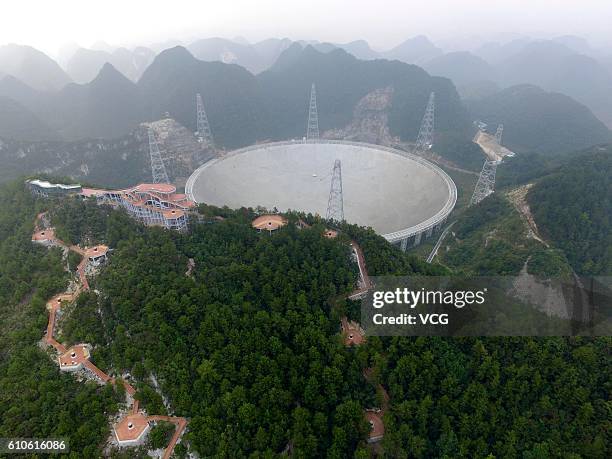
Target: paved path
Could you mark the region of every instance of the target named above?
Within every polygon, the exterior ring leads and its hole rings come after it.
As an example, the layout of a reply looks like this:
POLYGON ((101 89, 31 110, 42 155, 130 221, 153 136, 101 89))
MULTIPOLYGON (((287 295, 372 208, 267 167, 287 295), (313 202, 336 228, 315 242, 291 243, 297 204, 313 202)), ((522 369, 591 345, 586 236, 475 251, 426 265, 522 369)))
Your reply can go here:
POLYGON ((456 222, 457 221, 453 221, 452 223, 447 226, 441 234, 439 238, 431 252, 427 258, 426 262, 431 264, 433 260, 437 254, 442 243, 446 237, 449 231, 456 222))
MULTIPOLYGON (((45 241, 51 245, 56 245, 72 251, 82 256, 82 260, 77 267, 77 271, 79 279, 79 284, 75 292, 65 292, 54 297, 48 302, 49 316, 45 342, 52 346, 61 354, 65 353, 69 349, 54 339, 54 334, 57 312, 61 307, 62 301, 73 302, 82 291, 88 291, 90 287, 86 275, 86 269, 89 261, 86 255, 86 250, 74 245, 67 244, 63 241, 55 237, 53 229, 49 228, 49 232, 45 237, 45 241)), ((162 420, 174 423, 177 427, 174 434, 164 452, 163 459, 167 459, 171 456, 175 446, 184 431, 188 421, 181 417, 159 416, 148 416, 147 420, 153 422, 162 420)), ((85 360, 82 365, 104 383, 116 384, 116 379, 108 375, 97 367, 89 360, 85 360)), ((132 402, 132 414, 138 413, 139 408, 139 401, 135 399, 136 391, 127 381, 121 380, 132 402)), ((40 237, 35 234, 43 231, 40 225, 44 220, 46 213, 37 214, 35 225, 35 233, 32 240, 41 241, 40 237)))
POLYGON ((364 256, 363 252, 361 248, 356 241, 351 241, 350 245, 356 257, 359 269, 359 273, 358 288, 354 291, 347 297, 350 299, 358 299, 362 297, 371 289, 372 285, 371 281, 368 274, 364 256))

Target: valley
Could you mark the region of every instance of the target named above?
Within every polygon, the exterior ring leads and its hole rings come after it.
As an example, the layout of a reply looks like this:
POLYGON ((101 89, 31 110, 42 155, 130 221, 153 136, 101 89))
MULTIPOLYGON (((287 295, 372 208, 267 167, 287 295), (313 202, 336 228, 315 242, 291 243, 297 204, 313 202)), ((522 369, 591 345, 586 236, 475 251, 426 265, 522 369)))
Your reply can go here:
POLYGON ((5 23, 0 29, 0 457, 48 457, 33 444, 63 442, 62 458, 147 459, 250 458, 405 459, 451 458, 600 459, 610 457, 610 376, 612 369, 612 36, 609 25, 612 3, 530 2, 433 0, 426 5, 391 2, 320 1, 299 5, 283 1, 146 3, 108 1, 104 4, 57 2, 8 2, 0 8, 5 23))

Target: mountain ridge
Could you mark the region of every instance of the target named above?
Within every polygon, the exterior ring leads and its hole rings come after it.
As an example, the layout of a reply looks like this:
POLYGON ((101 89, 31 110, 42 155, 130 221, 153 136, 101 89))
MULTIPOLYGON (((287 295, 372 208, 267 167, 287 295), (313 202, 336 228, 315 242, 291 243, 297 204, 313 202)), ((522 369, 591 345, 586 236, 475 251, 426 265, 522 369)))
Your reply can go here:
POLYGON ((469 102, 469 108, 474 118, 483 120, 491 125, 504 124, 504 145, 517 152, 530 151, 552 154, 575 150, 606 142, 612 138, 612 133, 586 106, 561 93, 549 92, 535 85, 523 84, 510 87, 480 100, 469 102))
POLYGON ((11 75, 37 90, 46 91, 58 90, 70 82, 71 80, 68 76, 54 60, 44 53, 30 46, 20 45, 14 43, 0 46, 0 73, 11 75))

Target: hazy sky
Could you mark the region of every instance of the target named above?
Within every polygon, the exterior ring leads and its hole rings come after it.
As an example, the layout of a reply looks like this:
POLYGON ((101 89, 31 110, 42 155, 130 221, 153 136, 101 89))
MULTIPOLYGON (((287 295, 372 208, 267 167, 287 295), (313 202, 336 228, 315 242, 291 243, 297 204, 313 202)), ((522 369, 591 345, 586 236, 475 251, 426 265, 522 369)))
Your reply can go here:
POLYGON ((142 44, 174 38, 185 40, 214 36, 232 37, 241 36, 251 41, 272 37, 343 42, 363 38, 379 49, 389 48, 414 35, 425 34, 448 45, 450 38, 478 36, 489 39, 498 35, 523 34, 541 37, 570 34, 584 35, 595 43, 612 41, 612 0, 379 0, 173 0, 169 1, 143 0, 39 0, 9 0, 0 5, 0 44, 11 42, 32 45, 54 55, 63 43, 74 42, 86 47, 97 41, 129 45, 142 44))

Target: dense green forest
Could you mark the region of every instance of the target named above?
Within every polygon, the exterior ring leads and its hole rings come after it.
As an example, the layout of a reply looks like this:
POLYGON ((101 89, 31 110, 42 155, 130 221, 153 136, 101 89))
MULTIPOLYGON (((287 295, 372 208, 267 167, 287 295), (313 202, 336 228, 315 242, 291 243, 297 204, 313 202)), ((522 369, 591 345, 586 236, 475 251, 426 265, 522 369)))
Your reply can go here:
MULTIPOLYGON (((356 239, 363 248, 371 274, 450 274, 461 268, 459 261, 453 270, 425 263, 394 248, 370 230, 346 224, 337 240, 323 238, 324 224, 313 217, 303 216, 313 227, 299 230, 293 223, 271 235, 257 233, 249 226, 254 214, 249 209, 231 210, 202 206, 205 221, 184 234, 136 225, 124 213, 78 200, 34 201, 19 182, 0 191, 0 310, 3 326, 0 332, 0 436, 69 436, 75 457, 97 457, 108 433, 107 415, 115 411, 122 398, 109 386, 102 387, 78 382, 72 376, 60 374, 54 362, 37 347, 46 323, 45 299, 65 287, 67 279, 59 251, 34 247, 30 241, 32 222, 41 205, 47 205, 58 234, 75 243, 108 243, 114 250, 108 263, 92 281, 93 291, 83 294, 61 321, 62 341, 86 341, 94 345, 93 360, 101 369, 118 374, 129 371, 143 408, 159 414, 166 411, 156 383, 176 414, 189 417, 188 431, 175 453, 183 457, 187 444, 202 457, 277 457, 284 451, 297 457, 364 458, 376 451, 383 457, 606 457, 609 446, 610 338, 506 338, 484 339, 419 338, 371 338, 360 348, 344 348, 339 333, 339 316, 348 309, 342 297, 354 288, 357 267, 350 261, 349 238, 356 239), (379 447, 370 450, 365 441, 368 430, 362 410, 382 404, 372 382, 382 383, 391 397, 385 416, 385 436, 379 447), (188 258, 196 261, 192 276, 186 276, 188 258), (373 368, 371 382, 362 377, 364 368, 373 368), (25 380, 31 390, 20 392, 25 380)), ((489 198, 489 205, 471 211, 456 230, 462 241, 484 237, 480 227, 485 217, 504 227, 514 218, 507 202, 489 198)), ((513 264, 467 263, 472 272, 502 273, 515 269, 513 264)), ((151 445, 163 444, 170 429, 162 426, 151 433, 151 445)))
POLYGON ((564 253, 574 270, 580 274, 609 275, 612 271, 612 180, 610 180, 612 168, 612 144, 594 146, 588 149, 574 152, 564 152, 552 157, 536 153, 522 154, 504 161, 498 169, 496 187, 505 191, 511 190, 518 185, 534 184, 527 197, 529 203, 539 228, 545 237, 564 253))
POLYGON ((497 193, 484 200, 478 205, 469 208, 459 217, 447 242, 443 247, 440 254, 443 264, 452 268, 457 273, 472 274, 480 276, 517 275, 526 264, 529 273, 548 277, 567 276, 571 271, 566 259, 560 251, 553 248, 547 248, 542 244, 527 236, 527 228, 517 212, 503 194, 497 193))
POLYGON ((46 300, 67 286, 68 274, 64 271, 60 250, 50 250, 34 245, 30 241, 34 219, 41 206, 25 191, 22 181, 0 187, 0 437, 47 438, 68 438, 71 451, 70 458, 96 457, 108 433, 107 416, 117 410, 120 399, 111 386, 100 387, 95 384, 77 382, 73 376, 60 372, 54 360, 37 345, 43 336, 47 321, 46 300))
POLYGON ((485 156, 481 148, 476 144, 470 140, 458 138, 447 137, 437 139, 433 148, 435 152, 440 152, 443 157, 460 167, 466 169, 479 172, 482 168, 485 156))
POLYGON ((547 92, 536 86, 523 84, 506 88, 496 93, 481 99, 467 102, 473 119, 480 119, 492 126, 504 124, 503 144, 512 150, 518 152, 537 152, 547 155, 556 155, 560 152, 571 151, 589 147, 595 144, 609 142, 612 136, 608 128, 585 106, 562 93, 547 92))
MULTIPOLYGON (((384 418, 386 432, 382 444, 385 457, 416 458, 520 457, 527 458, 579 457, 605 458, 610 450, 609 427, 609 400, 611 363, 609 357, 611 338, 533 338, 529 337, 473 338, 381 338, 371 337, 366 345, 375 380, 387 388, 390 398, 390 408, 384 418)), ((558 249, 550 249, 526 237, 526 229, 518 214, 503 195, 496 193, 463 213, 453 228, 454 237, 441 249, 443 262, 457 274, 489 276, 515 274, 527 263, 528 272, 545 278, 570 275, 570 268, 563 254, 558 249)))
POLYGON ((289 443, 295 455, 345 457, 363 443, 366 432, 362 409, 373 402, 374 390, 364 383, 357 355, 344 349, 338 336, 338 316, 332 311, 333 299, 353 288, 355 268, 350 261, 348 243, 324 239, 322 225, 299 231, 293 224, 273 237, 254 232, 249 224, 254 215, 249 211, 225 212, 225 222, 199 225, 187 236, 156 229, 145 230, 119 218, 99 220, 89 216, 89 212, 104 214, 109 211, 76 200, 58 208, 52 216, 57 227, 71 238, 98 237, 114 242, 115 235, 121 234, 111 261, 94 285, 106 294, 100 303, 104 320, 91 320, 86 317, 98 313, 90 295, 81 298, 76 308, 84 311, 70 316, 62 325, 67 337, 91 339, 98 348, 93 357, 101 368, 129 371, 135 379, 144 408, 164 410, 150 383, 153 374, 178 413, 190 417, 188 440, 201 455, 238 457, 258 451, 269 454, 283 450, 289 443), (186 277, 187 256, 196 262, 195 278, 186 277))
POLYGON ((405 458, 441 457, 446 458, 498 457, 503 458, 606 458, 610 449, 609 429, 610 339, 556 338, 402 338, 370 339, 366 346, 375 366, 379 381, 388 388, 392 406, 385 418, 386 433, 382 444, 386 457, 405 458))
POLYGON ((523 153, 510 158, 506 157, 501 165, 497 167, 496 181, 495 185, 498 190, 511 188, 531 182, 538 178, 548 174, 559 168, 568 155, 564 154, 560 154, 552 157, 538 153, 523 153))
POLYGON ((576 271, 581 274, 591 274, 608 275, 612 274, 612 152, 611 147, 594 147, 590 152, 583 153, 569 161, 553 173, 536 182, 528 196, 529 201, 535 217, 542 230, 559 247, 563 250, 576 271))

